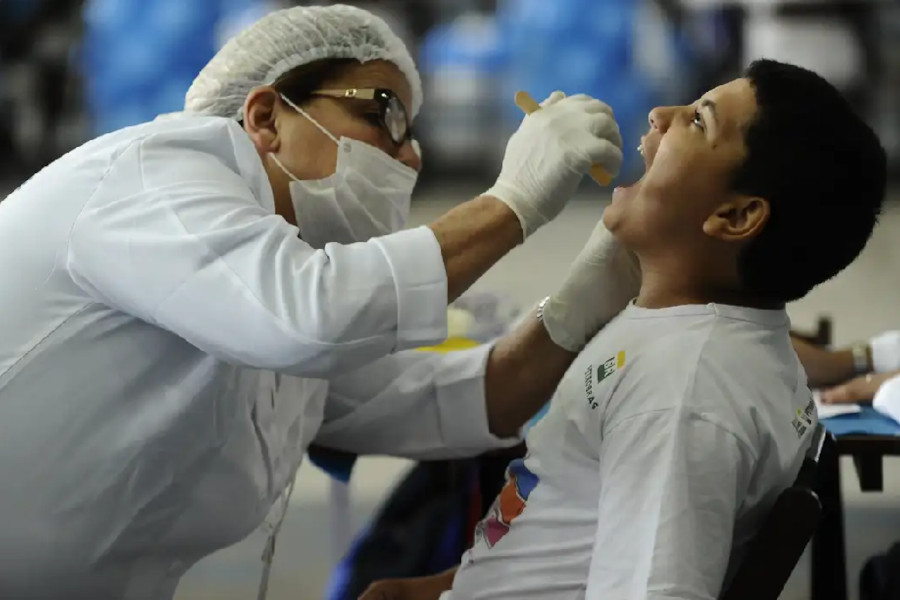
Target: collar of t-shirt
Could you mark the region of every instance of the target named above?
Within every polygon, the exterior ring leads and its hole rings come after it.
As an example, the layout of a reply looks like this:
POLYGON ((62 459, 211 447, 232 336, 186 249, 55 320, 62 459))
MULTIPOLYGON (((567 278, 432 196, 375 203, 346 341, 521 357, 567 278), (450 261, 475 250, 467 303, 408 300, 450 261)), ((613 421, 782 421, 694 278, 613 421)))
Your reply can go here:
POLYGON ((666 318, 685 316, 692 316, 713 315, 729 319, 748 321, 762 326, 774 328, 789 325, 790 321, 785 309, 767 310, 731 305, 711 303, 705 304, 690 304, 654 309, 639 307, 634 299, 622 313, 624 318, 633 319, 666 318))

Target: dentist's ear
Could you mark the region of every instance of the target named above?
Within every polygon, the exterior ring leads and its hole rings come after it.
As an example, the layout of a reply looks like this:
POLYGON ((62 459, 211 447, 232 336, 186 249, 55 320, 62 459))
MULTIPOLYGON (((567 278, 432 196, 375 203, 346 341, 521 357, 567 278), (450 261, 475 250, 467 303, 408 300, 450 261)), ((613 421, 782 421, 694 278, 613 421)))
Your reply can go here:
POLYGON ((248 95, 244 105, 244 112, 243 127, 254 144, 261 157, 267 154, 277 152, 280 147, 280 141, 277 123, 280 103, 279 92, 271 86, 261 86, 252 90, 248 95))

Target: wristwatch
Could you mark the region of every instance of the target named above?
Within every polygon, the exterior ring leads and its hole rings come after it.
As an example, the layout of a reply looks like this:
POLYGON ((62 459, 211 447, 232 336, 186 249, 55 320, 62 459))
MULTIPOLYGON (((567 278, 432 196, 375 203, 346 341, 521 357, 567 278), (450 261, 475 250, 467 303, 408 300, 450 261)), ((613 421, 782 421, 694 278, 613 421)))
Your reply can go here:
POLYGON ((851 352, 853 360, 854 370, 857 375, 866 373, 870 371, 868 345, 860 342, 851 345, 851 352))

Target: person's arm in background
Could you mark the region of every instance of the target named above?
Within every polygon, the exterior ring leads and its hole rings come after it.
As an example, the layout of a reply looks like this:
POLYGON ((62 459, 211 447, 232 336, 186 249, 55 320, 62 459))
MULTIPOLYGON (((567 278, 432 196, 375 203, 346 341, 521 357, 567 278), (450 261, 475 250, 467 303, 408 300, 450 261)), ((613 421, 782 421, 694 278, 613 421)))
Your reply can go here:
POLYGON ((797 337, 792 337, 794 347, 800 361, 806 371, 811 388, 826 388, 823 392, 822 398, 825 403, 858 402, 871 401, 879 387, 883 382, 900 372, 900 331, 887 331, 870 339, 869 343, 862 346, 865 358, 866 365, 861 374, 856 366, 856 362, 852 348, 841 348, 833 350, 814 345, 797 337))
MULTIPOLYGON (((856 375, 853 353, 849 348, 845 349, 831 350, 818 346, 792 335, 793 345, 796 353, 807 374, 810 387, 815 388, 831 385, 846 381, 856 375)), ((871 357, 871 351, 866 354, 871 357)))
POLYGON ((854 403, 871 403, 880 393, 882 388, 890 381, 900 376, 900 370, 892 372, 884 373, 870 373, 858 376, 835 386, 822 390, 821 397, 824 404, 854 403))

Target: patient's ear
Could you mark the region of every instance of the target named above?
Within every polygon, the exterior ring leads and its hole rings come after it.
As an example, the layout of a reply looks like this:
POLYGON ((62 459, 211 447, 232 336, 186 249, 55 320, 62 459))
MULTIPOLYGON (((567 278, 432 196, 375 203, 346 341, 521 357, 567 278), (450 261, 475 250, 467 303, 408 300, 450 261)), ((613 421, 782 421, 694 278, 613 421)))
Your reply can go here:
POLYGON ((730 242, 737 242, 750 239, 758 235, 770 217, 770 206, 768 201, 761 197, 740 195, 718 206, 702 225, 704 233, 714 238, 730 242))

